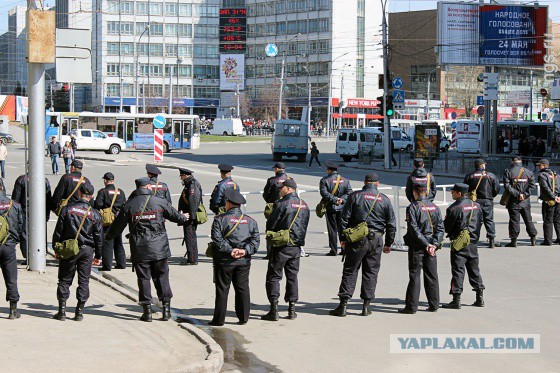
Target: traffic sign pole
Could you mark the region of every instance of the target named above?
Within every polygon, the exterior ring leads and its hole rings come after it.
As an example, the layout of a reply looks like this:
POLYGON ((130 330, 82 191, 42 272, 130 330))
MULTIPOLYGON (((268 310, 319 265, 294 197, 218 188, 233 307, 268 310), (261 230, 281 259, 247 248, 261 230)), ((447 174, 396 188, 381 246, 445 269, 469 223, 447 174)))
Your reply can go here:
POLYGON ((163 129, 155 129, 154 132, 154 161, 157 162, 162 162, 163 160, 163 129))

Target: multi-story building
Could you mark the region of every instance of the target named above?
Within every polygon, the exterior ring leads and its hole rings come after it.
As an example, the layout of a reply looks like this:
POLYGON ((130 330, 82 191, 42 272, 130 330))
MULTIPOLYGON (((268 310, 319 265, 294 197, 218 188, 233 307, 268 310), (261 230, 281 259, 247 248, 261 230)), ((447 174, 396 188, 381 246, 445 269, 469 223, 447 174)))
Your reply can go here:
POLYGON ((22 6, 16 6, 8 11, 8 31, 0 36, 0 94, 22 94, 27 91, 27 65, 25 61, 26 20, 26 7, 22 6))

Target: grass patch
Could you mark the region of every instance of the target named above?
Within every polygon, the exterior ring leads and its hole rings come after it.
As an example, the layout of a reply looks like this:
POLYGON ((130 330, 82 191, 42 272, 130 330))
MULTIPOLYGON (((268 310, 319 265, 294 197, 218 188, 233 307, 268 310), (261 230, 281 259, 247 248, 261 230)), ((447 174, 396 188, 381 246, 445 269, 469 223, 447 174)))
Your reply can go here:
POLYGON ((242 136, 228 136, 208 135, 201 135, 201 143, 210 142, 236 142, 259 141, 271 141, 271 137, 264 137, 242 136))

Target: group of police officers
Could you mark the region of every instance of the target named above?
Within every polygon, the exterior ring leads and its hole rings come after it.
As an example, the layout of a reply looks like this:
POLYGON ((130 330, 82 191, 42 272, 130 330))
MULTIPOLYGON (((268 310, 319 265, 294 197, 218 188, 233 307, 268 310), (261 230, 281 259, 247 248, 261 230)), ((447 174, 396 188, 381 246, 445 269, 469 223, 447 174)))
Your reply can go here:
MULTIPOLYGON (((69 289, 77 272, 75 320, 82 320, 84 307, 89 297, 89 279, 93 265, 100 265, 103 272, 112 270, 114 257, 117 270, 127 268, 122 236, 123 229, 129 227, 130 259, 138 280, 139 302, 143 307, 142 321, 152 321, 151 280, 163 306, 162 320, 169 320, 172 295, 168 260, 171 254, 165 223, 167 219, 182 226, 187 253, 182 265, 198 265, 197 225, 205 222, 201 186, 190 169, 180 168, 179 173, 184 187, 176 210, 172 205, 168 185, 157 179, 161 172, 155 165, 146 165, 147 176, 135 180, 136 189, 127 198, 124 191, 116 186, 114 173, 108 172, 102 177, 105 187, 99 190, 95 199, 93 184, 82 174, 83 162, 74 159, 69 174, 62 176, 51 198, 47 180, 47 221, 52 210, 59 216, 52 240, 53 248, 72 239, 77 241, 78 252, 64 258, 55 250, 59 263, 57 296, 60 306, 54 318, 65 321, 69 289)), ((437 312, 440 302, 436 252, 441 249, 445 233, 451 241, 451 301, 444 308, 460 309, 465 272, 476 295, 474 306, 484 307, 484 286, 479 267, 478 244, 481 228, 484 223, 490 248, 498 246, 493 217, 494 199, 501 189, 496 175, 486 171, 486 162, 482 159, 475 160, 475 169, 450 190, 454 203, 448 207, 444 218, 435 203, 436 185, 433 175, 425 170, 423 159, 414 159, 414 170, 407 179, 406 195, 410 203, 406 210, 407 232, 403 239, 408 248, 409 283, 406 290, 405 307, 398 311, 409 315, 418 312, 421 271, 430 312, 437 312)), ((339 175, 337 164, 326 161, 326 175, 319 182, 321 201, 316 210, 319 217, 325 214, 330 250, 328 256, 343 255, 342 277, 338 293, 340 304, 328 313, 334 316, 345 317, 348 301, 352 298, 360 268, 362 272, 360 297, 363 301, 362 316, 371 315, 370 304, 374 298, 382 253, 390 253, 397 232, 394 212, 389 198, 379 191, 379 176, 373 172, 366 174, 361 190, 353 191, 348 179, 339 175)), ((235 311, 240 324, 248 323, 250 308, 249 276, 252 257, 260 246, 260 234, 256 221, 244 213, 242 207, 246 202, 231 174, 234 167, 227 164, 219 164, 221 179, 212 191, 209 209, 215 213, 211 231, 215 304, 214 315, 210 325, 221 326, 225 321, 228 293, 232 283, 235 291, 235 311)), ((263 195, 268 210, 266 227, 268 268, 266 276, 266 291, 271 310, 261 318, 272 322, 279 320, 280 281, 286 276, 285 300, 288 304, 288 319, 296 319, 295 305, 298 300, 298 274, 311 211, 307 203, 298 196, 296 180, 286 174, 285 165, 280 162, 273 166, 275 175, 267 180, 263 195)), ((0 246, 0 262, 7 290, 6 300, 10 302, 9 319, 20 318, 16 305, 19 300, 15 246, 19 243, 25 258, 27 251, 26 228, 26 175, 17 178, 11 200, 6 195, 6 187, 0 182, 0 216, 4 217, 9 229, 0 246)), ((534 174, 523 166, 519 157, 514 157, 503 178, 505 192, 500 203, 506 206, 510 217, 508 247, 516 247, 521 215, 526 225, 532 246, 536 245, 537 232, 532 221, 529 198, 535 187, 534 174)), ((544 245, 560 244, 560 179, 549 167, 549 162, 543 158, 538 164, 544 226, 544 245), (557 240, 553 242, 553 227, 557 240)))

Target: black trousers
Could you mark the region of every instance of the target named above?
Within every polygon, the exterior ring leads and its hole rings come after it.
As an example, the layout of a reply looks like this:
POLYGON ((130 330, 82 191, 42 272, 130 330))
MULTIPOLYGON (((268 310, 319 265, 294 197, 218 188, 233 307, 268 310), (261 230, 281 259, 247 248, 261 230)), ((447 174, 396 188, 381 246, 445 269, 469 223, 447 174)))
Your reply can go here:
POLYGON ((15 246, 0 245, 0 265, 6 288, 6 301, 19 301, 20 298, 18 290, 17 281, 17 263, 15 246))
POLYGON ((224 323, 227 309, 227 303, 230 286, 233 283, 235 294, 235 309, 236 315, 240 322, 245 323, 248 321, 250 312, 250 299, 249 276, 251 263, 242 265, 226 265, 214 264, 215 297, 215 306, 213 320, 218 323, 224 323))
POLYGON ((70 286, 72 285, 74 277, 77 271, 78 277, 78 287, 76 293, 77 300, 81 302, 86 302, 88 299, 90 294, 89 285, 90 276, 92 267, 92 262, 94 254, 94 248, 83 245, 80 249, 78 254, 68 259, 62 259, 59 261, 57 299, 60 300, 68 300, 70 293, 70 286))
POLYGON ((197 234, 196 232, 197 228, 197 223, 194 224, 189 224, 183 226, 184 239, 186 247, 187 253, 187 261, 190 263, 198 263, 198 257, 197 234))
POLYGON ((356 285, 359 269, 362 267, 361 299, 373 299, 375 296, 375 292, 383 247, 383 235, 365 237, 361 242, 345 247, 345 259, 343 267, 343 273, 338 295, 339 297, 348 299, 352 298, 356 285))
POLYGON ((433 257, 427 253, 425 248, 414 248, 410 247, 408 251, 409 282, 407 287, 405 304, 407 308, 417 311, 418 307, 421 287, 421 273, 423 270, 424 287, 427 299, 430 307, 437 309, 439 308, 439 286, 437 268, 437 256, 433 257))
POLYGON ((169 267, 167 258, 162 260, 156 261, 133 263, 137 278, 139 293, 139 303, 143 305, 148 305, 152 303, 151 288, 150 280, 153 280, 159 301, 170 301, 173 296, 170 286, 169 275, 169 267))
POLYGON ((337 254, 338 246, 338 241, 340 234, 340 219, 341 211, 328 211, 325 215, 326 219, 330 251, 337 254))
POLYGON ((469 281, 474 291, 485 289, 481 275, 480 276, 478 250, 476 244, 471 244, 462 250, 458 251, 451 249, 451 254, 450 258, 451 262, 452 278, 451 283, 450 294, 461 294, 463 291, 463 285, 465 274, 465 268, 468 274, 469 281))
POLYGON ((298 290, 298 275, 300 264, 300 254, 301 248, 298 246, 289 246, 281 248, 273 248, 269 259, 266 277, 266 286, 267 296, 270 302, 277 302, 280 297, 280 282, 283 277, 283 270, 286 276, 286 290, 284 298, 285 302, 297 302, 299 297, 298 290))
POLYGON ((489 199, 477 199, 477 203, 481 206, 481 209, 483 218, 483 222, 486 229, 487 234, 487 238, 495 238, 496 235, 494 219, 494 210, 493 201, 489 199))
POLYGON ((321 164, 319 160, 318 155, 311 155, 310 158, 309 166, 311 166, 314 159, 315 159, 317 163, 318 163, 320 167, 321 165, 321 164))
POLYGON ((537 231, 532 220, 530 205, 528 204, 522 208, 508 208, 509 218, 509 232, 510 238, 515 239, 519 236, 520 232, 520 215, 523 220, 525 224, 527 233, 530 237, 537 236, 537 231))
MULTIPOLYGON (((122 239, 122 234, 118 234, 114 239, 110 240, 104 240, 102 252, 102 270, 111 270, 113 263, 113 254, 115 259, 117 269, 122 269, 126 268, 126 255, 122 239)), ((104 227, 104 232, 107 232, 109 227, 104 227)))
POLYGON ((542 205, 542 212, 544 224, 543 223, 544 239, 545 242, 552 243, 553 235, 553 227, 556 234, 556 238, 560 240, 560 205, 556 204, 553 206, 549 206, 543 202, 542 205))

